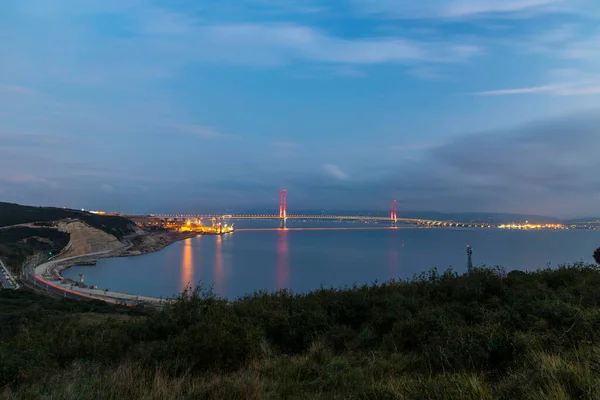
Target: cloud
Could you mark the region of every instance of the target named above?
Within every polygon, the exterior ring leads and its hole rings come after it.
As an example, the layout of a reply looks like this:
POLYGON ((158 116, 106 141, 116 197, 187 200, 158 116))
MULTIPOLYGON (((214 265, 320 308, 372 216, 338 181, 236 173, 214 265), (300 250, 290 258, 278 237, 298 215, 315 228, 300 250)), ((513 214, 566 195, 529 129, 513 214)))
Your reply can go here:
POLYGON ((393 145, 389 147, 390 150, 397 151, 418 151, 427 150, 438 147, 442 144, 438 142, 423 142, 421 143, 415 143, 403 145, 393 145))
POLYGON ((442 8, 442 16, 447 17, 465 17, 483 15, 497 13, 511 13, 533 9, 542 10, 548 6, 557 4, 565 0, 506 0, 502 1, 488 0, 468 0, 466 1, 458 1, 450 2, 446 7, 442 8))
MULTIPOLYGON (((283 172, 278 169, 255 166, 237 168, 226 175, 203 177, 183 174, 179 179, 159 179, 148 184, 148 191, 157 195, 142 197, 140 193, 132 190, 131 185, 142 181, 136 177, 115 176, 110 185, 127 195, 120 197, 137 211, 153 212, 157 210, 201 210, 210 207, 234 207, 239 210, 249 206, 266 204, 276 207, 279 189, 286 187, 290 202, 297 209, 329 207, 370 210, 386 209, 393 197, 399 200, 399 210, 476 211, 517 212, 566 216, 600 214, 600 178, 596 173, 600 168, 597 150, 600 146, 600 110, 595 112, 545 120, 510 129, 461 135, 433 145, 402 145, 394 151, 417 149, 420 155, 405 162, 401 159, 372 168, 365 164, 350 176, 337 165, 332 163, 311 168, 302 166, 283 172)), ((11 185, 42 185, 32 195, 47 194, 47 198, 29 197, 46 204, 52 200, 62 204, 67 194, 72 205, 80 204, 87 208, 127 209, 126 204, 119 207, 113 193, 99 190, 107 181, 106 177, 74 177, 61 192, 44 190, 43 180, 33 175, 13 177, 11 185)), ((25 189, 11 192, 28 193, 25 189)))
POLYGON ((419 1, 393 0, 354 0, 354 4, 363 12, 380 15, 405 19, 422 18, 470 18, 487 17, 495 15, 510 14, 521 12, 541 12, 554 9, 552 7, 560 4, 563 0, 444 0, 423 0, 419 1))
MULTIPOLYGON (((507 132, 495 132, 472 134, 455 140, 434 150, 431 155, 445 172, 454 176, 455 185, 461 183, 467 186, 484 182, 483 190, 488 186, 496 189, 499 197, 505 199, 511 196, 510 203, 522 202, 531 206, 534 201, 540 201, 540 206, 546 206, 562 198, 583 196, 593 194, 580 203, 591 202, 592 197, 600 195, 600 180, 593 174, 600 164, 595 152, 600 146, 600 136, 598 132, 600 113, 596 112, 549 120, 532 124, 507 132)), ((576 210, 561 210, 564 212, 576 210)))
MULTIPOLYGON (((597 70, 597 65, 600 60, 600 48, 597 46, 600 41, 600 30, 596 29, 597 23, 591 22, 593 28, 588 24, 579 20, 574 20, 578 22, 564 23, 556 25, 524 38, 523 37, 511 44, 522 48, 529 52, 537 55, 541 54, 556 59, 572 61, 577 61, 581 63, 592 63, 597 70)), ((592 18, 591 15, 586 18, 592 18)))
POLYGON ((600 94, 600 79, 599 81, 584 83, 575 83, 555 84, 518 88, 482 91, 474 93, 475 95, 482 96, 500 96, 509 95, 532 94, 548 94, 556 96, 572 96, 595 95, 600 94))
MULTIPOLYGON (((220 19, 210 20, 194 9, 186 13, 163 7, 156 7, 144 2, 134 1, 122 6, 115 1, 107 1, 107 5, 96 7, 69 1, 69 6, 49 9, 41 4, 35 7, 22 6, 31 12, 30 17, 48 33, 48 40, 61 42, 60 58, 35 46, 37 36, 32 32, 29 38, 15 41, 0 41, 11 61, 0 68, 2 74, 9 72, 15 79, 27 81, 39 75, 34 65, 45 65, 44 77, 55 82, 82 85, 101 85, 103 90, 107 90, 106 83, 116 84, 122 82, 121 91, 132 91, 150 82, 173 78, 183 69, 194 65, 223 63, 269 67, 282 66, 300 62, 313 63, 320 67, 329 66, 338 75, 355 77, 363 74, 355 66, 384 64, 445 63, 466 61, 483 53, 482 47, 464 39, 440 38, 429 40, 415 40, 408 36, 390 35, 378 36, 364 32, 359 35, 342 35, 297 22, 239 22, 225 23, 220 19), (111 21, 114 26, 108 34, 99 25, 81 23, 92 15, 111 21)), ((251 20, 252 10, 247 10, 246 20, 251 20)), ((19 29, 13 28, 12 33, 18 36, 19 29)))
POLYGON ((453 62, 465 60, 479 54, 482 50, 475 45, 459 43, 415 41, 397 37, 363 38, 344 38, 333 36, 314 28, 293 24, 237 24, 233 25, 216 25, 203 29, 199 32, 214 51, 209 52, 211 57, 233 62, 250 63, 283 64, 294 59, 315 62, 363 65, 389 63, 407 63, 423 61, 436 62, 453 62))
POLYGON ((227 135, 220 132, 212 128, 191 124, 193 125, 179 125, 173 126, 177 131, 186 135, 203 139, 217 139, 221 138, 234 137, 231 135, 227 135))
MULTIPOLYGON (((479 211, 529 213, 562 216, 600 215, 600 178, 596 172, 600 167, 597 151, 600 146, 600 110, 591 113, 572 115, 568 117, 547 119, 512 129, 466 134, 424 151, 423 157, 404 163, 391 164, 377 174, 357 173, 352 180, 352 184, 334 185, 315 176, 296 177, 287 184, 290 198, 305 197, 311 206, 377 209, 387 207, 389 199, 398 198, 400 210, 433 210, 446 212, 479 211)), ((329 176, 346 177, 334 164, 327 167, 329 176)))
POLYGON ((41 185, 55 188, 58 187, 57 182, 41 177, 27 174, 18 174, 20 175, 15 175, 3 177, 0 177, 0 181, 11 184, 24 185, 32 185, 37 186, 41 185))
POLYGON ((524 94, 547 93, 554 93, 562 87, 558 85, 544 85, 542 86, 538 86, 518 88, 506 89, 495 90, 491 90, 473 93, 476 95, 483 96, 498 96, 505 95, 524 94))
POLYGON ((348 175, 341 170, 340 167, 334 164, 324 164, 324 169, 327 175, 341 181, 346 180, 348 179, 348 175))
POLYGON ((11 93, 9 94, 31 95, 35 95, 39 93, 35 90, 27 87, 14 85, 9 85, 1 86, 0 84, 0 92, 11 93))

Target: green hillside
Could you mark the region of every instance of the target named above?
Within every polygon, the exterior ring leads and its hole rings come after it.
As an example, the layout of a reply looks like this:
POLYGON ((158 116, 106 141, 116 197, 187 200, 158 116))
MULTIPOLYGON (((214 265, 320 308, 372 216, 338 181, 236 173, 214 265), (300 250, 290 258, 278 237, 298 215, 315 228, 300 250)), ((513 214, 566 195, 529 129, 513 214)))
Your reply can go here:
POLYGON ((10 268, 17 274, 21 271, 21 267, 27 256, 33 255, 36 252, 43 252, 51 254, 55 254, 59 252, 68 244, 70 236, 68 233, 59 231, 55 229, 43 228, 15 227, 8 229, 0 229, 0 258, 7 263, 10 268))

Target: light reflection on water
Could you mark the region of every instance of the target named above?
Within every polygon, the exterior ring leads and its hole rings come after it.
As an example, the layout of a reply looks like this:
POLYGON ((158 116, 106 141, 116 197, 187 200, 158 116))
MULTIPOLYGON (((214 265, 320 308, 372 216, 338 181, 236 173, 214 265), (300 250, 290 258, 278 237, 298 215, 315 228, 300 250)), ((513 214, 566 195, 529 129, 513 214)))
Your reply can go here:
POLYGON ((276 285, 275 289, 278 290, 289 288, 290 270, 289 265, 288 242, 288 232, 286 229, 282 229, 277 232, 278 237, 277 246, 276 278, 276 285))
POLYGON ((224 236, 200 236, 176 243, 158 252, 134 257, 101 259, 96 266, 81 266, 68 269, 63 273, 65 277, 77 280, 79 273, 84 273, 87 283, 117 291, 158 297, 175 295, 188 283, 196 284, 200 282, 205 288, 213 285, 215 293, 231 299, 260 290, 270 291, 288 288, 297 293, 318 289, 320 285, 331 287, 384 281, 395 278, 410 278, 433 267, 443 270, 451 266, 458 272, 465 270, 467 258, 465 246, 468 242, 473 248, 473 264, 478 265, 484 263, 489 266, 500 265, 508 269, 531 269, 544 268, 549 261, 553 265, 581 260, 593 263, 592 252, 600 243, 600 231, 548 231, 534 232, 494 230, 419 229, 318 231, 320 230, 288 230, 240 231, 224 236))
POLYGON ((180 290, 182 290, 189 285, 194 285, 194 271, 193 248, 193 242, 192 238, 187 238, 184 242, 182 250, 183 252, 182 256, 181 271, 181 277, 180 290))
POLYGON ((222 244, 223 236, 219 235, 216 238, 216 245, 214 267, 214 289, 216 293, 224 293, 223 280, 224 282, 223 259, 223 253, 222 244))

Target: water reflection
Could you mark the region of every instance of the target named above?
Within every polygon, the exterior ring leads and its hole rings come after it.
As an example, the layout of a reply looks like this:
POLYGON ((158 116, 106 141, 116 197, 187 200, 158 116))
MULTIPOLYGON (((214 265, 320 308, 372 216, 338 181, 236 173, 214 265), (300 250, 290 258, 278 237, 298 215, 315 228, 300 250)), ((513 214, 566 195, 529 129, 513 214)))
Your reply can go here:
POLYGON ((222 242, 222 236, 217 234, 216 241, 216 246, 214 268, 214 287, 216 294, 221 295, 219 296, 224 296, 223 287, 223 265, 222 242))
POLYGON ((182 290, 188 285, 192 284, 194 271, 193 252, 193 247, 192 245, 193 241, 190 237, 184 241, 182 262, 181 269, 181 273, 180 290, 182 290))
POLYGON ((288 233, 287 229, 282 229, 277 232, 278 237, 277 246, 276 278, 276 290, 284 289, 289 287, 289 282, 290 272, 289 265, 288 242, 288 233))

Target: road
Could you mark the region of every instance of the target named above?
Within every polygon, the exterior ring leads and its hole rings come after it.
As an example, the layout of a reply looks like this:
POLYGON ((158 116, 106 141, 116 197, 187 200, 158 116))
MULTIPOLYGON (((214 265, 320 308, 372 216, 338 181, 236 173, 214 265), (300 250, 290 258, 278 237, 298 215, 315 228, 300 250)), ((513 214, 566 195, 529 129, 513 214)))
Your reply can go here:
POLYGON ((2 285, 2 288, 14 289, 18 289, 19 287, 18 283, 16 281, 12 276, 3 262, 0 259, 0 281, 2 285))
POLYGON ((37 257, 30 260, 25 267, 24 278, 29 285, 66 298, 81 300, 97 300, 104 301, 109 303, 130 305, 141 304, 149 305, 160 308, 169 302, 168 300, 144 296, 139 296, 130 294, 113 292, 88 288, 81 288, 55 281, 54 282, 52 270, 58 264, 65 263, 69 265, 76 261, 80 261, 88 259, 96 259, 105 256, 117 254, 122 251, 128 249, 132 244, 127 240, 122 249, 108 250, 92 253, 64 258, 53 258, 43 261, 37 257))

